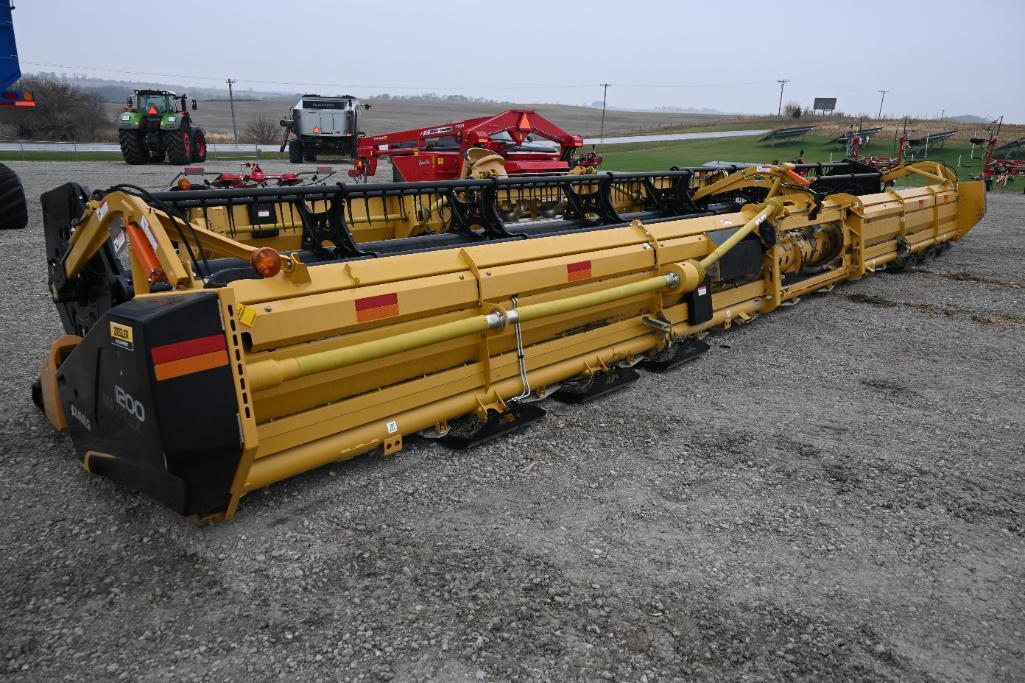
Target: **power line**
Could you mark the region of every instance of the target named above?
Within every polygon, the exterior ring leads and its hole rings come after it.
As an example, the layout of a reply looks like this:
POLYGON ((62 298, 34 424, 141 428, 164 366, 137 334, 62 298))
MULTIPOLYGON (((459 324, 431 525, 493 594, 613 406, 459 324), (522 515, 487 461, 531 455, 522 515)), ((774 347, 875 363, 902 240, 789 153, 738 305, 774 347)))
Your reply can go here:
POLYGON ((229 92, 229 97, 232 120, 234 140, 237 145, 238 142, 237 128, 233 97, 233 85, 237 82, 230 78, 229 77, 226 81, 229 92))
POLYGON ((777 116, 781 115, 782 109, 782 105, 783 93, 786 82, 787 84, 791 79, 781 79, 776 81, 780 84, 780 94, 778 112, 777 116))
POLYGON ((604 124, 606 111, 607 97, 607 91, 610 84, 608 83, 599 84, 603 87, 603 99, 600 134, 599 138, 603 143, 604 139, 604 124))

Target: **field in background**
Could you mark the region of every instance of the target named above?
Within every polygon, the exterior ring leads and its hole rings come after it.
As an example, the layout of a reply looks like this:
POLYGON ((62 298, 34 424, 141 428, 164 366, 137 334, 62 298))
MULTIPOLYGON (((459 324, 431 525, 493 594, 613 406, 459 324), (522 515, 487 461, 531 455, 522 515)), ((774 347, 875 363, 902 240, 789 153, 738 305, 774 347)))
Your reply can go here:
MULTIPOLYGON (((429 100, 371 100, 372 109, 361 113, 361 129, 370 135, 495 114, 510 108, 534 109, 572 133, 587 136, 597 136, 601 128, 601 110, 587 107, 545 104, 523 104, 484 102, 453 102, 429 100)), ((616 133, 686 128, 708 130, 710 126, 719 130, 733 128, 756 128, 757 117, 742 116, 609 110, 606 114, 605 133, 616 133)), ((225 101, 201 101, 193 116, 196 123, 205 129, 211 142, 231 142, 232 121, 229 103, 225 101)), ((295 100, 253 100, 235 102, 237 126, 240 137, 250 121, 263 116, 276 122, 286 116, 295 100)), ((113 123, 122 108, 116 104, 105 104, 110 119, 113 123)))
MULTIPOLYGON (((604 160, 603 169, 617 171, 645 171, 665 169, 675 166, 698 166, 710 161, 741 162, 754 162, 791 161, 803 150, 803 159, 809 163, 840 161, 846 157, 844 148, 829 143, 830 138, 823 136, 808 136, 802 141, 781 143, 771 146, 754 138, 732 138, 608 146, 599 150, 604 160)), ((948 142, 944 147, 929 149, 928 159, 942 162, 955 169, 961 179, 968 179, 981 171, 983 150, 976 148, 976 159, 972 160, 970 143, 948 142)), ((862 147, 862 155, 879 156, 894 155, 893 140, 876 138, 867 148, 862 147)), ((914 160, 925 158, 919 151, 914 160)))

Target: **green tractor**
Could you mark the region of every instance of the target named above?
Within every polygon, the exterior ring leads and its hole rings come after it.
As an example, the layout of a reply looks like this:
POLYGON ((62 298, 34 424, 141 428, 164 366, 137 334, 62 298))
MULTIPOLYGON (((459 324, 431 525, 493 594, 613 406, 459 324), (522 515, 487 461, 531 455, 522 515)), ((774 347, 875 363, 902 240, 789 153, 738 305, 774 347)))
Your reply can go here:
MULTIPOLYGON (((127 98, 127 106, 119 118, 119 141, 122 154, 128 164, 134 165, 163 161, 165 157, 173 164, 185 164, 205 161, 207 149, 204 132, 193 124, 187 105, 187 96, 161 90, 136 90, 133 97, 127 98)), ((192 99, 192 110, 197 108, 196 100, 192 99)))

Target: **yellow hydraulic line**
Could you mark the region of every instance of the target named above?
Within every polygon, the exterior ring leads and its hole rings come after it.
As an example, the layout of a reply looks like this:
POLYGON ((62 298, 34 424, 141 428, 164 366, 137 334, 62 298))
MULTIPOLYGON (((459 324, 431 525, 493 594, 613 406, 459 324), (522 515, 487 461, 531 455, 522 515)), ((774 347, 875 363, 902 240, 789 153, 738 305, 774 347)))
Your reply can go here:
POLYGON ((684 278, 675 270, 639 281, 599 291, 547 302, 527 305, 504 314, 499 312, 476 316, 384 338, 282 360, 267 360, 255 362, 248 369, 249 382, 256 391, 275 387, 288 380, 337 369, 473 334, 481 333, 489 329, 502 329, 506 323, 524 322, 561 314, 667 288, 677 288, 683 281, 691 288, 700 280, 690 275, 684 266, 684 278))
POLYGON ((249 382, 255 391, 280 385, 287 380, 354 364, 485 331, 492 325, 489 314, 472 317, 381 339, 283 360, 266 360, 253 363, 248 369, 249 382))
POLYGON ((738 243, 749 235, 763 222, 783 210, 783 204, 781 200, 775 199, 770 199, 765 204, 764 208, 735 233, 699 262, 703 274, 711 266, 721 259, 721 257, 738 243))
POLYGON ((680 284, 680 275, 674 271, 666 274, 604 290, 556 300, 523 306, 508 313, 509 322, 516 322, 517 317, 522 322, 558 315, 593 306, 600 305, 621 299, 666 288, 674 288, 680 284))

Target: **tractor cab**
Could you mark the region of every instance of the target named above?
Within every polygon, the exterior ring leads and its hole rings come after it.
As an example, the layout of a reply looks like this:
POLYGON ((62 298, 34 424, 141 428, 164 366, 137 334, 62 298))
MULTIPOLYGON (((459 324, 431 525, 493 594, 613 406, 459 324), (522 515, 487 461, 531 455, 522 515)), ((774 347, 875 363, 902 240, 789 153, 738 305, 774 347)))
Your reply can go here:
POLYGON ((158 116, 171 111, 175 111, 174 93, 147 93, 139 92, 136 98, 135 109, 146 116, 158 116))
MULTIPOLYGON (((174 114, 183 114, 188 112, 187 104, 188 98, 185 94, 179 96, 170 91, 138 90, 133 97, 128 97, 126 111, 134 111, 143 116, 162 116, 169 113, 174 114)), ((192 99, 192 110, 197 109, 196 99, 192 99)))

